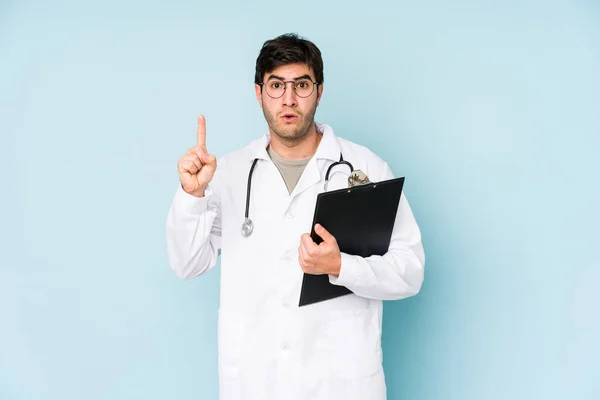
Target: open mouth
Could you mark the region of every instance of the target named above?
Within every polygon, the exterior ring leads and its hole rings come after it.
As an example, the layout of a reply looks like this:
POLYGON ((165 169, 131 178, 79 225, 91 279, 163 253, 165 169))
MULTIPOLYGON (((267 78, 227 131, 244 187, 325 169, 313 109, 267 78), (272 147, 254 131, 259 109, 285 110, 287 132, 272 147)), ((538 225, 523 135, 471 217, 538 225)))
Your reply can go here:
POLYGON ((297 120, 298 118, 298 116, 292 113, 285 113, 287 114, 283 114, 281 118, 285 121, 283 122, 292 122, 297 120))

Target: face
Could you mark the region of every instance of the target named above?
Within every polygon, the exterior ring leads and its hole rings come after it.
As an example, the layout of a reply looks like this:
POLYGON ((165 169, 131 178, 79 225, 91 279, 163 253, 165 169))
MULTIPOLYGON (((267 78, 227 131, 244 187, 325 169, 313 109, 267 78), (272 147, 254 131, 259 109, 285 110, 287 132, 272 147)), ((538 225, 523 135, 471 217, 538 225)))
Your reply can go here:
MULTIPOLYGON (((280 98, 271 98, 267 92, 267 84, 272 88, 281 87, 281 81, 303 81, 307 79, 315 83, 314 72, 305 64, 288 64, 266 73, 263 80, 264 85, 255 85, 256 95, 272 134, 277 135, 280 139, 290 142, 300 141, 310 133, 314 125, 314 117, 323 89, 322 85, 318 85, 308 97, 303 98, 296 93, 291 83, 285 83, 285 92, 280 98)), ((302 88, 299 83, 298 92, 302 88)))

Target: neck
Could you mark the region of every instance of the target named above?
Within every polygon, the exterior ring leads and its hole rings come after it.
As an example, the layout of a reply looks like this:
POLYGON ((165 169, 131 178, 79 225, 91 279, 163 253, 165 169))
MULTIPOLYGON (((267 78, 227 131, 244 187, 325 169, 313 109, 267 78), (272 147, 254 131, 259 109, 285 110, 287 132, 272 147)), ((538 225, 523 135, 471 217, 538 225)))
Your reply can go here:
POLYGON ((318 132, 315 124, 307 134, 298 140, 285 140, 273 133, 271 133, 271 137, 270 146, 275 153, 281 157, 290 160, 299 160, 308 158, 314 155, 321 140, 322 134, 318 132))

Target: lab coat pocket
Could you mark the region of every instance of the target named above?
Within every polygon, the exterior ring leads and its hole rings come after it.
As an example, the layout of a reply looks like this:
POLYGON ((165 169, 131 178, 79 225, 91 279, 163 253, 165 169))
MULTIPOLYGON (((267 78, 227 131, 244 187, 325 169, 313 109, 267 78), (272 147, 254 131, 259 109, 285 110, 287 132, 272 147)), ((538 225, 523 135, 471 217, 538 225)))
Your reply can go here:
POLYGON ((380 310, 376 308, 361 308, 349 310, 333 310, 328 313, 327 333, 330 355, 329 359, 332 375, 346 379, 355 379, 369 377, 379 372, 382 368, 380 310))
POLYGON ((219 308, 218 335, 218 352, 219 374, 221 379, 234 378, 238 377, 240 373, 243 351, 244 324, 243 319, 243 314, 230 310, 219 308))

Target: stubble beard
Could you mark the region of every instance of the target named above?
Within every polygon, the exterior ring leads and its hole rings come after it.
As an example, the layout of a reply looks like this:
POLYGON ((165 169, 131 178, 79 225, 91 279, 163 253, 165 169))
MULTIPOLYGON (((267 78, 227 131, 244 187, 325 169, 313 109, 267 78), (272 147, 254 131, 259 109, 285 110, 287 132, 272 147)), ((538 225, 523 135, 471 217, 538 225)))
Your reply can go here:
POLYGON ((302 141, 310 132, 314 125, 314 114, 315 116, 317 106, 315 101, 314 106, 305 114, 295 111, 294 114, 298 115, 298 119, 302 121, 300 125, 285 124, 276 116, 271 113, 266 107, 263 107, 263 113, 270 129, 270 131, 283 141, 290 143, 297 143, 302 141))

